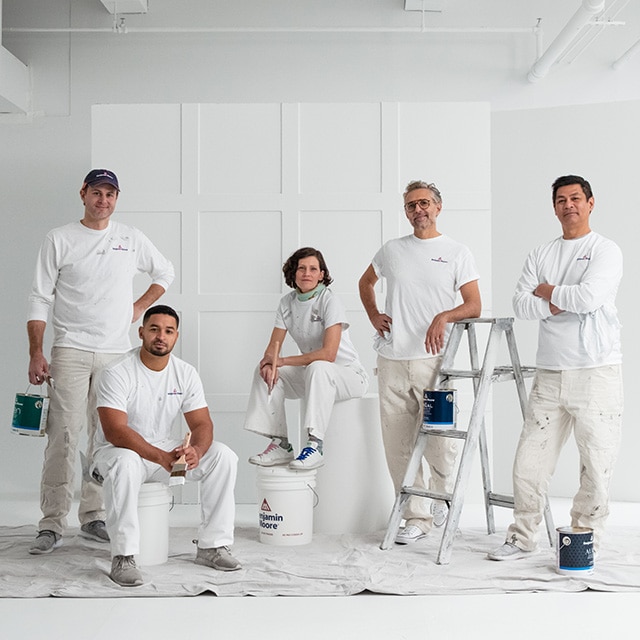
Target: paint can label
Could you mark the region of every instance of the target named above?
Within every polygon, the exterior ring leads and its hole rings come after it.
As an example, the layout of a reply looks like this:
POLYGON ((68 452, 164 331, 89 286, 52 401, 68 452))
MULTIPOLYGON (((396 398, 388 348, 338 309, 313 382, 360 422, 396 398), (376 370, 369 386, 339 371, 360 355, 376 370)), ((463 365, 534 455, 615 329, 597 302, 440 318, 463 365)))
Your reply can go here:
POLYGON ((455 428, 456 396, 456 389, 450 389, 437 390, 429 389, 425 389, 423 394, 424 402, 423 425, 427 427, 436 428, 455 428))
POLYGON ((561 527, 557 529, 558 538, 556 547, 557 551, 557 572, 564 575, 584 575, 592 573, 594 568, 593 529, 584 527, 561 527))

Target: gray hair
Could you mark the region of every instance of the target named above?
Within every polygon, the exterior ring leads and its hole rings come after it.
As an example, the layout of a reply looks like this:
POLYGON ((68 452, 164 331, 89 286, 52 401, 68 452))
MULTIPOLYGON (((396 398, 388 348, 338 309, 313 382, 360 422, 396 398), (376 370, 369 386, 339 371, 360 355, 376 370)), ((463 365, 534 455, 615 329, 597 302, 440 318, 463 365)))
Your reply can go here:
POLYGON ((417 189, 427 189, 432 192, 434 201, 438 204, 442 204, 442 197, 440 192, 434 183, 428 183, 425 181, 420 180, 416 180, 409 183, 405 189, 403 196, 404 198, 410 192, 417 189))

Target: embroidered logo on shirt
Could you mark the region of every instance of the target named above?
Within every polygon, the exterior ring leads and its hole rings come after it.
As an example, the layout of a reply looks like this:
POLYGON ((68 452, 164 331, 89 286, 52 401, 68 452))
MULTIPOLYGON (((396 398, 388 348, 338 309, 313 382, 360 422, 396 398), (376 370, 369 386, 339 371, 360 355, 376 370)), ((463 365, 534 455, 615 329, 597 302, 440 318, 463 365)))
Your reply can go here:
POLYGON ((182 395, 182 391, 178 390, 174 388, 172 391, 168 392, 168 395, 171 396, 175 396, 182 395))
POLYGON ((440 257, 436 258, 431 258, 431 261, 434 262, 442 263, 447 264, 448 262, 449 261, 442 258, 443 257, 440 257))
POLYGON ((577 261, 581 261, 585 260, 590 261, 590 255, 585 255, 581 257, 579 257, 578 256, 577 261))
POLYGON ((120 244, 119 243, 116 247, 112 247, 112 250, 117 251, 123 251, 127 252, 129 249, 125 247, 124 247, 120 244))

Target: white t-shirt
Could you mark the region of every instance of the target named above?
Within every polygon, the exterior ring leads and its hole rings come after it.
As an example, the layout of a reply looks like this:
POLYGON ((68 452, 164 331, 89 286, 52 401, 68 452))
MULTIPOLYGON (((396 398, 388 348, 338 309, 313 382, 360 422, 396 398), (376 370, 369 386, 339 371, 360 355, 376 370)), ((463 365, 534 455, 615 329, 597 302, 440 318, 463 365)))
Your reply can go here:
POLYGON ((276 314, 275 327, 287 330, 302 353, 308 353, 322 348, 325 329, 340 323, 342 327, 341 339, 335 363, 341 365, 359 363, 358 355, 350 339, 345 309, 340 301, 329 288, 325 288, 321 293, 306 301, 300 301, 295 290, 290 292, 281 299, 276 314))
MULTIPOLYGON (((97 407, 107 407, 119 410, 127 413, 128 425, 142 436, 149 444, 156 445, 170 438, 172 424, 178 416, 207 406, 201 381, 194 367, 173 355, 170 356, 167 366, 161 371, 154 371, 146 367, 140 359, 140 348, 135 348, 108 365, 100 372, 96 388, 97 398, 97 407)), ((96 435, 96 449, 109 445, 99 424, 96 435)))
MULTIPOLYGON (((433 357, 426 352, 425 343, 426 333, 435 315, 458 305, 456 297, 460 287, 479 278, 472 254, 466 246, 444 235, 429 239, 419 239, 413 234, 386 242, 373 258, 372 264, 378 278, 386 278, 387 286, 385 313, 392 318, 392 329, 385 339, 375 335, 374 347, 381 356, 394 360, 412 360, 433 357)), ((447 335, 451 329, 447 326, 447 335)))
POLYGON ((536 361, 537 367, 554 370, 587 368, 621 363, 620 325, 615 304, 615 299, 623 271, 622 253, 615 243, 595 232, 591 232, 581 238, 566 240, 560 237, 533 250, 527 258, 513 298, 513 308, 518 319, 539 320, 539 335, 536 361), (533 291, 540 282, 555 285, 550 301, 564 312, 555 316, 551 314, 548 301, 533 295, 533 291))
POLYGON ((174 279, 174 267, 155 247, 143 233, 133 227, 111 220, 106 230, 94 230, 76 222, 54 229, 47 234, 39 253, 29 303, 28 320, 48 321, 50 310, 54 332, 53 345, 106 353, 123 353, 130 349, 129 333, 133 310, 133 279, 137 273, 148 273, 153 282, 166 290, 174 279))

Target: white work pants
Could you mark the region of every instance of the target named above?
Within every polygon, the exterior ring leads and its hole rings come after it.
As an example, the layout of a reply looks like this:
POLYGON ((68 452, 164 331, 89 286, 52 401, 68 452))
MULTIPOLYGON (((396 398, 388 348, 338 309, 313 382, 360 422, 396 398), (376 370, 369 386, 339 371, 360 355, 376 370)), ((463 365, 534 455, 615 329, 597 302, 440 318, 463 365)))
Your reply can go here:
POLYGON ((344 366, 320 360, 303 367, 297 366, 283 366, 278 369, 279 378, 269 398, 267 387, 257 368, 254 374, 245 420, 245 429, 270 437, 288 437, 285 409, 285 399, 305 399, 305 411, 302 426, 311 435, 323 441, 328 426, 334 403, 364 396, 368 387, 368 380, 365 372, 359 367, 344 366))
MULTIPOLYGON (((418 432, 423 422, 424 402, 424 389, 433 388, 441 361, 440 357, 415 360, 392 360, 377 356, 379 398, 382 433, 387 463, 396 493, 400 490, 418 432)), ((424 456, 430 468, 429 490, 447 493, 452 493, 455 481, 454 472, 458 449, 458 439, 429 436, 424 456)), ((429 508, 430 500, 411 495, 405 504, 403 516, 407 525, 416 525, 426 534, 433 524, 429 508)), ((424 465, 422 461, 414 485, 425 490, 424 465)))
MULTIPOLYGON (((51 352, 50 373, 54 381, 54 389, 49 392, 51 397, 46 432, 47 438, 41 482, 41 508, 43 516, 38 525, 39 530, 51 530, 59 534, 63 533, 73 497, 77 446, 83 427, 87 425, 88 446, 86 454, 87 460, 91 459, 93 441, 98 419, 94 385, 97 372, 120 355, 90 352, 66 347, 54 347, 51 352)), ((104 514, 101 487, 83 478, 78 516, 81 525, 96 520, 104 520, 104 514)))
POLYGON ((573 429, 580 457, 579 489, 574 498, 571 513, 571 525, 575 527, 589 527, 594 529, 594 549, 598 546, 609 512, 609 485, 619 448, 623 405, 623 393, 621 365, 562 371, 538 370, 530 394, 524 425, 516 453, 513 472, 514 496, 514 522, 508 529, 507 540, 527 551, 536 549, 538 529, 541 522, 550 480, 554 471, 561 450, 573 429))
MULTIPOLYGON (((96 451, 93 467, 103 478, 103 489, 106 514, 106 525, 111 541, 111 556, 139 554, 140 531, 137 507, 139 490, 144 482, 168 482, 169 472, 160 466, 142 458, 132 450, 108 446, 96 451)), ((238 458, 230 448, 220 442, 214 442, 196 467, 186 472, 186 481, 200 481, 201 521, 198 536, 198 546, 203 549, 233 544, 235 508, 234 495, 238 458)), ((181 444, 180 440, 169 440, 157 446, 168 452, 181 444)))

